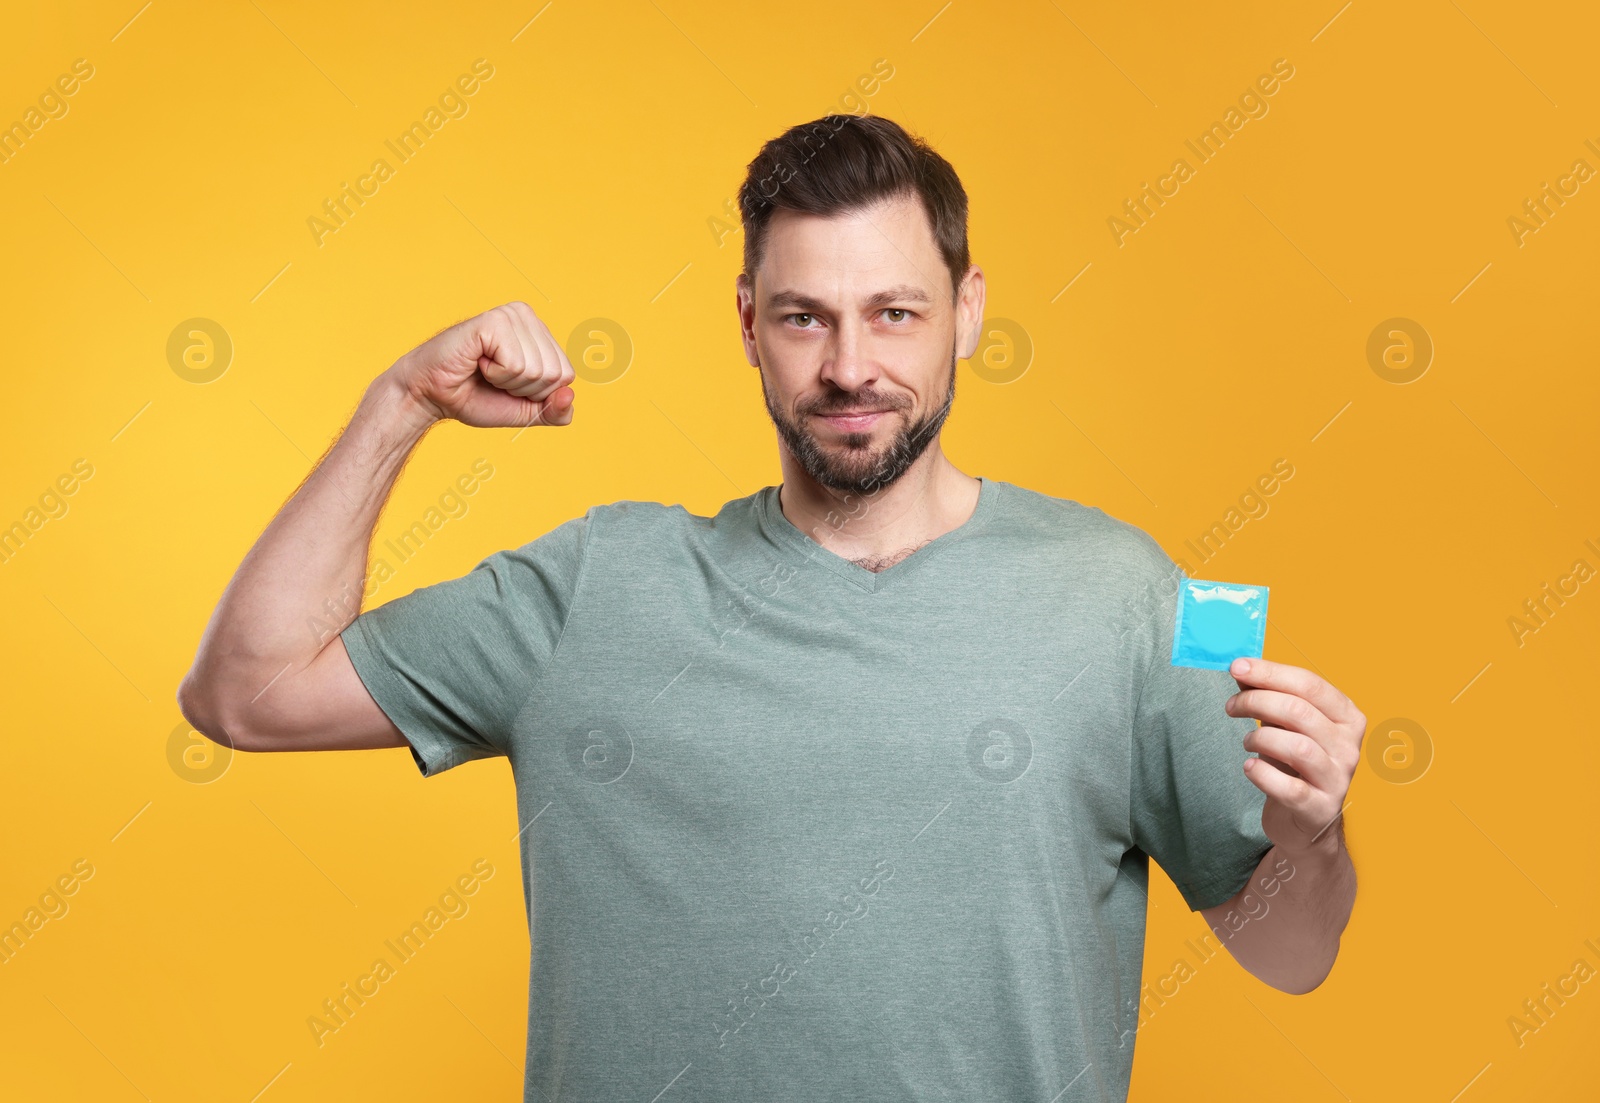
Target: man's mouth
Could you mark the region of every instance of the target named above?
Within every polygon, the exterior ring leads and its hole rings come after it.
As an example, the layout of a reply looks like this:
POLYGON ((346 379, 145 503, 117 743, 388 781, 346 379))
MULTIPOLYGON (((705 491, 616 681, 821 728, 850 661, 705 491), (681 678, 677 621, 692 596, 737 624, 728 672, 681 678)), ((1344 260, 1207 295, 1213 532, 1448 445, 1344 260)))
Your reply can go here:
POLYGON ((856 431, 872 427, 881 416, 890 412, 889 410, 868 410, 864 411, 824 413, 817 415, 841 430, 856 431))

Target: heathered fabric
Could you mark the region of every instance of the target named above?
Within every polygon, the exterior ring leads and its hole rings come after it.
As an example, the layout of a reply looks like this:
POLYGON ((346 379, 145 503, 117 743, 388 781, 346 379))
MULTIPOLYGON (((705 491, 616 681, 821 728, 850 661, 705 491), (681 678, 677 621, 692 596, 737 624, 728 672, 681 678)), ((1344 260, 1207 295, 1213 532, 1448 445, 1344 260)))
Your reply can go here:
POLYGON ((1178 568, 1148 534, 1095 508, 986 478, 972 518, 878 574, 830 552, 783 517, 775 485, 725 504, 713 518, 640 500, 597 506, 523 547, 492 554, 465 576, 424 588, 361 615, 342 636, 360 678, 408 739, 426 777, 476 758, 506 755, 515 774, 531 950, 526 1101, 963 1100, 1124 1101, 1137 1027, 1149 857, 1158 860, 1193 910, 1222 903, 1242 888, 1271 844, 1260 827, 1263 798, 1240 770, 1251 719, 1226 715, 1222 701, 1239 688, 1228 673, 1170 666, 1178 568))

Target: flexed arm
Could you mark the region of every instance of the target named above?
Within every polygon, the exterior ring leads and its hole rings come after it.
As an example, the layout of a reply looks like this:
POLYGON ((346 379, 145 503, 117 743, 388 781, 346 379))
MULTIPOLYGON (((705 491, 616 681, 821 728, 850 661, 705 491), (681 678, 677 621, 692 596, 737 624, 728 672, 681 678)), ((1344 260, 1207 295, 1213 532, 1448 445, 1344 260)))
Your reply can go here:
POLYGON ((403 736, 372 699, 355 670, 337 633, 358 615, 370 543, 380 513, 411 452, 434 424, 449 417, 479 428, 571 424, 574 371, 555 339, 525 303, 513 302, 456 324, 402 357, 369 385, 354 415, 339 438, 250 549, 223 594, 203 634, 194 662, 177 691, 180 710, 196 730, 242 751, 382 748, 407 745, 403 736), (330 598, 338 612, 337 624, 327 624, 330 598))

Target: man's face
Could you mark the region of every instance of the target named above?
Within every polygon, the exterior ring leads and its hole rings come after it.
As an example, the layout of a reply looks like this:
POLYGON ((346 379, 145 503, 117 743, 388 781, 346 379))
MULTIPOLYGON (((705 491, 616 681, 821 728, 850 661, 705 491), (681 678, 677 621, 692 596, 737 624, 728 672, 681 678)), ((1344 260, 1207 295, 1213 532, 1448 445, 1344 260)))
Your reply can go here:
POLYGON ((746 357, 761 370, 766 407, 786 447, 814 481, 839 492, 869 494, 889 486, 904 474, 939 434, 954 398, 956 360, 975 353, 984 301, 983 275, 975 266, 969 270, 960 300, 953 305, 950 278, 920 201, 913 195, 825 218, 780 210, 769 223, 765 253, 753 285, 742 274, 736 283, 746 357))

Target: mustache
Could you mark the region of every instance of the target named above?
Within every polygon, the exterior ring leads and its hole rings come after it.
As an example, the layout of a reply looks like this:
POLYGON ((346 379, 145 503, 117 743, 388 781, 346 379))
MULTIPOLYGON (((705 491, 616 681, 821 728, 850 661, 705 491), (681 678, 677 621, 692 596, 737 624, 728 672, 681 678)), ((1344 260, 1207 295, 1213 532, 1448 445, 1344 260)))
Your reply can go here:
POLYGON ((831 399, 822 399, 800 410, 801 415, 821 414, 826 415, 855 411, 870 410, 898 411, 907 407, 909 403, 904 400, 867 393, 858 393, 831 399))

